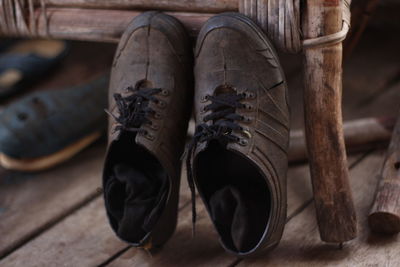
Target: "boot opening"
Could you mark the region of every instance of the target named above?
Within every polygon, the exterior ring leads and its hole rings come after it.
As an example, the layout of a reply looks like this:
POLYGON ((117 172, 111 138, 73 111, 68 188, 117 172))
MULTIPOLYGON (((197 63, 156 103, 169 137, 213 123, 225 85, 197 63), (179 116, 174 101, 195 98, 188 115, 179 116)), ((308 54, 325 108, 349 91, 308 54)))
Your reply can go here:
POLYGON ((267 226, 271 207, 271 201, 269 188, 263 176, 257 167, 246 158, 237 153, 230 151, 215 141, 211 141, 207 149, 199 154, 196 161, 196 178, 198 183, 199 189, 203 196, 210 212, 211 217, 221 237, 223 244, 229 249, 235 252, 244 253, 248 252, 255 248, 262 238, 267 226))
POLYGON ((127 242, 140 245, 140 243, 153 228, 160 217, 164 207, 168 195, 169 189, 168 177, 166 172, 156 158, 144 148, 136 144, 134 141, 136 133, 122 133, 118 141, 114 141, 110 148, 107 158, 106 167, 104 173, 104 188, 105 204, 111 225, 121 239, 127 242))

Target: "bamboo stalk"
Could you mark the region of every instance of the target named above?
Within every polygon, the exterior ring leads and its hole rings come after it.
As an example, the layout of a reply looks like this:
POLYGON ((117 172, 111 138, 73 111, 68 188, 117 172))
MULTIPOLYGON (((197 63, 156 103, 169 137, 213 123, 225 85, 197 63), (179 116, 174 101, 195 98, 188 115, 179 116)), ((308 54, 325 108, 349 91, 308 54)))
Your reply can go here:
POLYGON ((373 231, 388 234, 396 234, 400 232, 400 116, 395 127, 386 157, 384 161, 375 199, 369 216, 369 225, 373 231))
POLYGON ((47 0, 45 5, 52 7, 62 7, 85 8, 110 9, 123 9, 156 10, 173 11, 196 12, 205 12, 216 13, 230 11, 238 11, 238 0, 98 0, 94 1, 86 0, 47 0))
MULTIPOLYGON (((375 148, 383 148, 389 143, 395 123, 395 119, 392 117, 385 117, 383 118, 364 118, 345 122, 343 126, 344 130, 344 137, 347 153, 352 153, 364 151, 375 148)), ((305 140, 305 136, 303 130, 295 130, 290 133, 289 161, 292 163, 297 162, 302 162, 308 159, 305 140)))
MULTIPOLYGON (((342 88, 342 44, 338 43, 320 47, 310 48, 305 50, 304 82, 305 124, 308 151, 315 204, 320 235, 323 241, 340 243, 356 238, 357 228, 356 216, 349 183, 346 153, 343 135, 341 106, 342 88)), ((338 32, 342 29, 342 21, 341 0, 307 0, 305 6, 305 13, 303 17, 303 31, 306 38, 313 38, 338 32)))

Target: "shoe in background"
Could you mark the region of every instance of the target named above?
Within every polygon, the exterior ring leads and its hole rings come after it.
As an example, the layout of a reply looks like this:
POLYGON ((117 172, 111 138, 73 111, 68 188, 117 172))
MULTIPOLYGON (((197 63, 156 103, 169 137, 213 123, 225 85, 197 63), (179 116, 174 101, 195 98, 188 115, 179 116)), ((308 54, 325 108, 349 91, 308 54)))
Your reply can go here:
POLYGON ((47 169, 65 161, 99 138, 106 129, 106 114, 104 110, 107 104, 108 75, 104 75, 85 84, 65 89, 40 91, 32 93, 4 107, 0 114, 0 165, 7 169, 30 172, 47 169))
POLYGON ((4 42, 0 46, 0 101, 3 101, 11 96, 21 92, 26 89, 31 88, 33 83, 43 78, 60 63, 63 58, 67 55, 69 48, 68 43, 64 41, 54 40, 19 40, 11 41, 9 40, 4 42))

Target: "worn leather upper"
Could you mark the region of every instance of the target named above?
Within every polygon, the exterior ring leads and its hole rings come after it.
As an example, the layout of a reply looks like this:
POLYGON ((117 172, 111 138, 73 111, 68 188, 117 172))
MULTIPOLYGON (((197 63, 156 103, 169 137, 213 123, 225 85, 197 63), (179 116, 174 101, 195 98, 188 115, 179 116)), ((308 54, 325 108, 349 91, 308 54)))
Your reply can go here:
MULTIPOLYGON (((247 97, 241 101, 247 107, 235 110, 237 114, 244 116, 245 120, 237 122, 245 131, 234 131, 235 135, 241 138, 239 142, 228 143, 227 149, 237 152, 254 163, 264 175, 271 193, 271 211, 268 225, 260 242, 253 250, 243 254, 250 254, 262 247, 268 247, 277 244, 281 236, 286 217, 286 188, 287 154, 289 135, 289 112, 286 83, 276 54, 272 46, 262 31, 246 17, 233 13, 225 13, 212 18, 204 25, 199 35, 195 52, 196 63, 195 68, 195 117, 197 125, 203 122, 204 117, 210 114, 210 111, 204 111, 204 107, 210 104, 205 95, 214 95, 216 88, 222 85, 228 85, 235 89, 237 93, 246 93, 247 97)), ((194 156, 196 162, 196 156, 208 146, 207 142, 198 143, 194 156)), ((198 188, 201 194, 203 189, 198 188)), ((206 123, 211 124, 212 120, 206 123)))
MULTIPOLYGON (((145 147, 160 159, 164 165, 171 172, 172 176, 176 176, 181 172, 177 167, 183 150, 190 111, 192 92, 191 88, 192 76, 191 64, 192 59, 188 53, 188 40, 182 38, 183 30, 174 23, 168 24, 165 14, 149 11, 147 16, 140 16, 129 26, 122 37, 115 56, 112 71, 109 94, 109 110, 117 115, 118 111, 113 97, 113 93, 127 94, 126 87, 135 86, 139 81, 147 80, 150 88, 160 88, 164 90, 156 97, 164 102, 163 106, 150 103, 150 107, 157 112, 151 119, 153 126, 143 125, 142 127, 148 131, 149 135, 138 134, 135 141, 145 147)), ((115 121, 110 120, 109 130, 110 134, 109 143, 118 137, 119 131, 113 132, 116 125, 115 121)))
MULTIPOLYGON (((192 53, 189 41, 181 24, 174 18, 158 12, 146 12, 134 19, 130 24, 123 35, 116 52, 112 70, 109 94, 109 111, 116 117, 120 116, 113 94, 120 94, 125 98, 133 93, 126 88, 139 86, 139 90, 146 90, 150 88, 158 88, 162 91, 154 96, 159 102, 150 102, 148 107, 154 110, 154 114, 147 116, 151 123, 144 123, 140 127, 143 131, 138 132, 131 141, 142 147, 156 158, 167 174, 169 181, 169 191, 165 210, 157 224, 159 229, 170 228, 172 223, 175 228, 180 175, 180 158, 183 152, 193 93, 192 79, 193 75, 192 66, 192 53)), ((122 132, 121 130, 117 130, 118 123, 111 117, 109 123, 109 151, 122 132)), ((107 167, 113 160, 109 153, 106 159, 105 175, 104 179, 107 180, 107 167)), ((158 235, 171 235, 170 230, 165 230, 163 234, 160 230, 158 235)), ((135 150, 130 153, 137 153, 135 150)))

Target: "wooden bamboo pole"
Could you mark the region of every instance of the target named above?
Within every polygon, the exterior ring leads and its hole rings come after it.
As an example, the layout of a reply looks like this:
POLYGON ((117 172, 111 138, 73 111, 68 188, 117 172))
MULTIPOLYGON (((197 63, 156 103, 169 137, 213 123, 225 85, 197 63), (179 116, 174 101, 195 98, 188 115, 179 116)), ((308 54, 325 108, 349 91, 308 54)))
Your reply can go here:
MULTIPOLYGON (((379 118, 364 118, 345 122, 343 127, 344 129, 344 137, 347 153, 352 153, 370 150, 376 148, 383 148, 387 146, 391 137, 395 122, 395 118, 391 117, 383 117, 379 118)), ((304 132, 301 130, 295 130, 290 133, 289 161, 292 163, 297 162, 302 162, 308 159, 304 132)))
POLYGON ((400 232, 400 116, 394 130, 389 148, 385 159, 383 165, 375 199, 369 216, 369 225, 373 231, 388 234, 396 234, 400 232))
POLYGON ((238 11, 238 0, 95 0, 97 1, 89 0, 46 0, 46 5, 50 7, 62 7, 85 8, 108 9, 121 9, 156 10, 173 11, 196 12, 216 13, 230 11, 238 11))
MULTIPOLYGON (((342 43, 337 43, 320 47, 309 48, 304 51, 304 80, 305 126, 308 151, 314 195, 314 199, 321 238, 323 241, 340 243, 355 238, 357 234, 357 227, 356 216, 349 183, 346 153, 343 135, 341 105, 342 91, 342 43)), ((342 29, 342 19, 341 0, 307 0, 305 6, 303 18, 303 31, 306 38, 314 38, 338 32, 342 29)))

